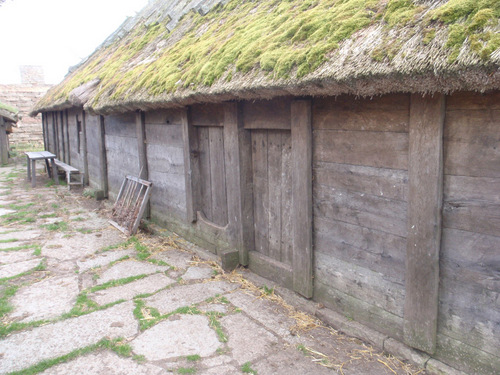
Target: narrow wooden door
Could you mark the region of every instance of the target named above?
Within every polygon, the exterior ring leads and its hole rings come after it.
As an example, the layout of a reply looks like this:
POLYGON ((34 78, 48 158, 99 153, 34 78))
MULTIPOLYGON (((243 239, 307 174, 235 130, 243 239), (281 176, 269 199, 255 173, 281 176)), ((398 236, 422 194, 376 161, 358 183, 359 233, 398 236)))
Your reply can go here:
POLYGON ((292 225, 293 227, 291 207, 292 201, 291 145, 291 135, 289 130, 251 130, 253 173, 254 203, 254 219, 255 251, 263 256, 292 267, 293 256, 292 225))

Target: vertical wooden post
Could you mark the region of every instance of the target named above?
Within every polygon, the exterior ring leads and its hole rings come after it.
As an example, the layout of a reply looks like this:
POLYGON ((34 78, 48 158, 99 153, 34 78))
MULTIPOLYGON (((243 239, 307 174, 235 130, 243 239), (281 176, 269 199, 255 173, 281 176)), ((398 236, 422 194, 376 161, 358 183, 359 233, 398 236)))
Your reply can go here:
MULTIPOLYGON (((139 169, 139 178, 145 180, 149 179, 148 165, 147 154, 147 145, 145 123, 145 113, 139 109, 136 113, 136 134, 138 145, 139 169)), ((148 201, 146 208, 145 206, 144 217, 146 218, 150 218, 150 202, 148 201)))
POLYGON ((108 198, 109 191, 108 184, 107 161, 107 157, 105 139, 105 121, 104 116, 100 116, 99 120, 99 124, 100 134, 98 140, 99 153, 100 171, 100 186, 103 193, 103 198, 108 198))
POLYGON ((312 133, 311 100, 296 100, 291 103, 291 132, 292 154, 292 188, 293 204, 292 208, 293 226, 293 289, 305 297, 311 298, 313 294, 313 255, 312 232, 312 133))
POLYGON ((439 268, 439 258, 441 234, 441 218, 443 179, 443 128, 445 112, 445 97, 441 94, 424 97, 415 93, 411 98, 409 132, 409 187, 408 210, 408 228, 406 262, 406 291, 404 311, 404 337, 406 344, 431 354, 435 352, 436 342, 438 306, 439 268))
POLYGON ((71 166, 71 151, 70 144, 69 125, 69 119, 68 112, 67 108, 64 112, 65 121, 66 125, 66 134, 67 154, 67 164, 70 164, 71 166))
POLYGON ((44 150, 48 150, 48 143, 47 139, 48 131, 47 125, 48 123, 47 114, 48 113, 44 112, 41 114, 42 118, 42 124, 43 140, 44 150))
POLYGON ((60 111, 58 114, 60 118, 60 134, 61 154, 60 156, 64 162, 67 162, 67 158, 65 136, 64 116, 64 111, 60 111))
POLYGON ((254 247, 253 243, 254 239, 253 220, 253 200, 251 156, 251 143, 250 132, 244 129, 242 120, 241 107, 237 102, 224 103, 224 138, 226 182, 229 227, 230 235, 232 239, 233 245, 239 252, 239 263, 243 265, 248 265, 248 251, 254 247))
POLYGON ((197 221, 197 213, 199 206, 201 191, 200 193, 199 162, 199 156, 197 153, 197 139, 194 128, 191 122, 190 108, 186 106, 181 115, 183 139, 184 164, 186 201, 187 221, 191 223, 197 221))
POLYGON ((0 160, 2 165, 4 165, 8 163, 8 145, 7 132, 6 134, 7 128, 7 124, 2 116, 0 116, 0 160))
POLYGON ((57 130, 56 121, 56 117, 55 112, 51 112, 52 127, 53 133, 53 150, 49 150, 57 156, 59 151, 58 150, 57 130))
POLYGON ((148 175, 147 148, 146 141, 145 120, 145 116, 144 112, 140 110, 136 112, 136 135, 138 143, 139 170, 140 171, 139 178, 144 180, 148 180, 148 175))
POLYGON ((84 175, 84 185, 88 185, 89 183, 89 175, 87 147, 87 134, 86 119, 86 115, 85 111, 82 110, 82 143, 83 153, 84 175))

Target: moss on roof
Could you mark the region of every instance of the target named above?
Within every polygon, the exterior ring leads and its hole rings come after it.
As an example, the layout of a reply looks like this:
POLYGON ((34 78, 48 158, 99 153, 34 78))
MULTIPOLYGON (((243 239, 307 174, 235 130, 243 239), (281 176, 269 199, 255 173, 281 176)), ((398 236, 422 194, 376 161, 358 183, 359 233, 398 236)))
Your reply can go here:
POLYGON ((464 49, 480 59, 479 65, 489 65, 492 55, 500 46, 500 36, 498 32, 500 13, 500 0, 310 0, 231 0, 225 5, 219 5, 205 15, 195 12, 186 13, 175 29, 170 32, 164 23, 139 22, 133 30, 121 39, 96 51, 83 65, 47 94, 38 105, 39 109, 50 107, 53 103, 66 101, 72 90, 86 82, 98 78, 101 82, 88 106, 97 106, 104 101, 118 102, 140 97, 147 101, 156 97, 183 91, 195 92, 201 88, 233 81, 235 76, 265 74, 267 82, 300 82, 334 59, 341 44, 349 40, 356 41, 358 33, 369 28, 380 27, 383 37, 371 47, 365 47, 373 64, 383 62, 390 65, 392 60, 415 34, 421 35, 421 46, 432 44, 437 35, 446 35, 441 45, 449 64, 454 64, 464 49))
POLYGON ((19 112, 20 111, 16 108, 9 105, 5 104, 1 102, 0 103, 0 109, 6 110, 7 111, 15 115, 17 115, 19 112))

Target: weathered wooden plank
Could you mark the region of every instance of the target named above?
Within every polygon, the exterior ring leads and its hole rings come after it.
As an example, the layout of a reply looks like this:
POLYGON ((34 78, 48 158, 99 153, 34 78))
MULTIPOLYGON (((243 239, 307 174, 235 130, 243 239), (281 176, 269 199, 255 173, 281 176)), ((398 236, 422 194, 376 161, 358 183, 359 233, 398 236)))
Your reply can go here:
POLYGON ((148 159, 147 155, 145 121, 145 114, 141 111, 136 111, 136 133, 138 154, 139 166, 139 173, 138 177, 144 180, 148 180, 148 159))
POLYGON ((443 129, 445 110, 445 95, 437 94, 433 97, 411 96, 409 140, 409 167, 408 229, 406 263, 406 297, 404 307, 404 337, 407 344, 431 354, 435 352, 436 347, 439 277, 439 258, 441 235, 441 216, 443 173, 443 129))
POLYGON ((408 132, 409 114, 409 95, 401 94, 397 94, 369 99, 352 100, 352 96, 343 96, 336 98, 320 98, 314 100, 313 111, 313 129, 349 130, 356 131, 408 132))
POLYGON ((483 110, 500 109, 500 91, 496 91, 494 92, 485 93, 471 92, 457 92, 453 93, 447 97, 446 104, 446 111, 465 110, 483 110))
POLYGON ((6 165, 8 162, 8 140, 6 130, 7 132, 7 125, 3 117, 0 116, 0 156, 1 154, 0 160, 2 164, 2 165, 6 165))
POLYGON ((268 212, 269 202, 268 179, 268 146, 267 131, 252 131, 251 139, 252 143, 253 179, 254 201, 254 220, 255 242, 255 250, 264 255, 269 255, 269 217, 268 212))
POLYGON ((226 180, 224 154, 224 139, 223 128, 219 127, 209 127, 209 134, 210 160, 210 172, 212 191, 212 216, 211 220, 217 225, 224 226, 228 223, 227 204, 226 180))
MULTIPOLYGON (((106 133, 106 149, 111 153, 121 153, 133 156, 138 158, 137 146, 137 142, 136 138, 115 136, 110 134, 106 133)), ((133 167, 136 170, 135 175, 139 172, 137 167, 138 163, 137 161, 133 167)))
POLYGON ((163 109, 159 110, 153 110, 145 112, 145 122, 147 126, 152 125, 178 125, 178 126, 182 124, 182 109, 163 109))
POLYGON ((198 135, 192 125, 191 111, 190 108, 185 108, 180 112, 181 117, 183 145, 185 192, 186 212, 186 219, 189 224, 197 220, 197 211, 201 209, 200 204, 201 200, 200 193, 201 186, 200 175, 200 161, 201 157, 198 151, 198 135))
POLYGON ((211 158, 209 142, 209 128, 199 128, 195 130, 197 131, 199 146, 198 144, 199 162, 199 173, 200 177, 199 181, 200 195, 200 209, 209 220, 212 220, 212 183, 210 171, 211 171, 211 158))
POLYGON ((316 184, 314 187, 314 216, 323 217, 353 224, 393 234, 402 237, 407 237, 407 204, 406 202, 355 192, 331 188, 316 184))
POLYGON ((146 122, 146 137, 148 145, 152 144, 159 145, 165 145, 169 147, 174 147, 183 148, 182 125, 170 125, 148 124, 146 122))
POLYGON ((403 319, 395 314, 392 314, 376 306, 342 292, 330 286, 329 282, 315 278, 314 290, 315 300, 351 319, 366 325, 367 326, 391 337, 401 340, 403 335, 403 319))
POLYGON ((291 134, 287 132, 282 134, 282 164, 281 168, 282 172, 281 212, 281 261, 289 265, 292 265, 293 259, 293 239, 292 235, 293 231, 293 223, 292 210, 293 206, 292 183, 292 164, 291 141, 291 134))
MULTIPOLYGON (((494 289, 485 289, 481 283, 475 281, 477 276, 470 272, 463 272, 455 267, 444 264, 442 268, 440 307, 438 331, 450 337, 494 355, 498 355, 498 349, 500 345, 500 325, 495 323, 500 321, 500 288, 500 278, 496 274, 496 284, 494 289)), ((488 277, 483 275, 484 281, 488 277)))
POLYGON ((136 121, 134 112, 128 112, 121 114, 115 114, 106 116, 106 133, 114 136, 131 137, 136 138, 136 121))
POLYGON ((292 102, 291 109, 292 174, 293 215, 293 289, 308 299, 313 296, 313 260, 312 227, 313 204, 312 189, 312 133, 311 100, 297 100, 292 102))
POLYGON ((150 172, 154 170, 160 172, 175 174, 180 174, 184 175, 184 152, 183 148, 166 146, 166 144, 152 144, 148 142, 147 146, 148 160, 148 167, 150 172))
POLYGON ((269 131, 268 136, 268 180, 269 202, 268 213, 269 217, 268 221, 269 227, 268 231, 269 235, 269 251, 268 256, 279 261, 281 258, 282 213, 282 153, 282 135, 280 131, 269 131))
POLYGON ((87 144, 89 140, 88 141, 87 134, 86 115, 86 111, 82 111, 82 137, 81 142, 82 150, 81 152, 83 156, 83 164, 84 182, 84 186, 89 184, 89 176, 88 157, 88 153, 87 144))
POLYGON ((469 201, 480 200, 494 204, 500 204, 500 178, 475 177, 446 175, 444 177, 444 189, 443 193, 445 202, 462 201, 469 201))
POLYGON ((313 165, 313 181, 318 184, 338 189, 364 193, 377 196, 404 201, 407 201, 408 189, 408 173, 404 170, 389 169, 360 166, 344 164, 318 162, 313 165))
POLYGON ((444 151, 445 173, 451 175, 459 175, 483 177, 500 177, 500 110, 488 110, 480 111, 473 110, 469 111, 452 111, 447 113, 444 132, 445 146, 444 151))
POLYGON ((486 352, 480 348, 476 348, 442 334, 438 334, 437 349, 434 357, 468 374, 478 374, 497 375, 500 367, 500 357, 497 355, 493 355, 486 352))
POLYGON ((185 221, 186 209, 185 179, 183 175, 173 175, 173 174, 150 171, 150 180, 153 184, 153 192, 151 196, 152 208, 152 212, 155 210, 168 211, 172 215, 176 216, 180 221, 185 221))
POLYGON ((268 257, 257 251, 249 251, 249 267, 253 272, 270 280, 280 285, 291 289, 293 285, 292 267, 268 257))
POLYGON ((500 235, 500 204, 494 204, 483 201, 449 201, 444 204, 443 211, 443 226, 447 228, 458 229, 479 233, 487 234, 495 236, 500 235))
POLYGON ((290 112, 291 98, 276 98, 272 100, 246 101, 243 104, 243 120, 245 129, 275 129, 289 130, 291 122, 290 112))
POLYGON ((404 285, 405 274, 404 270, 406 247, 406 239, 402 237, 392 235, 387 233, 342 222, 329 220, 316 217, 314 219, 314 239, 315 253, 323 253, 345 261, 371 270, 383 274, 385 279, 404 285))
POLYGON ((103 192, 103 198, 109 198, 108 168, 108 156, 106 150, 106 126, 104 116, 99 116, 99 135, 97 139, 99 150, 99 173, 100 177, 101 189, 103 192))
POLYGON ((313 132, 314 152, 313 158, 317 162, 331 162, 345 164, 350 164, 384 168, 401 169, 406 171, 408 164, 408 135, 405 133, 383 132, 359 132, 351 131, 319 130, 313 132))
POLYGON ((192 106, 191 109, 192 124, 195 126, 203 126, 220 127, 224 126, 224 110, 222 104, 210 103, 208 104, 197 104, 192 106))
POLYGON ((494 272, 499 269, 498 249, 500 249, 500 236, 492 236, 474 232, 443 228, 442 237, 442 245, 441 260, 457 266, 457 268, 476 269, 487 274, 494 272))
POLYGON ((373 271, 322 253, 315 253, 316 259, 315 276, 321 282, 331 286, 334 289, 370 304, 399 317, 403 317, 403 308, 405 296, 404 284, 394 283, 384 278, 384 275, 373 271))
POLYGON ((67 164, 70 164, 71 166, 71 151, 70 132, 70 126, 69 119, 68 110, 64 110, 64 120, 66 128, 66 141, 65 139, 67 150, 67 164))
POLYGON ((254 248, 253 235, 254 231, 253 226, 253 198, 252 179, 251 156, 251 133, 243 128, 242 115, 242 108, 241 104, 234 102, 224 103, 224 141, 226 176, 227 202, 228 206, 229 236, 234 249, 238 252, 232 259, 239 264, 248 265, 248 251, 254 248))

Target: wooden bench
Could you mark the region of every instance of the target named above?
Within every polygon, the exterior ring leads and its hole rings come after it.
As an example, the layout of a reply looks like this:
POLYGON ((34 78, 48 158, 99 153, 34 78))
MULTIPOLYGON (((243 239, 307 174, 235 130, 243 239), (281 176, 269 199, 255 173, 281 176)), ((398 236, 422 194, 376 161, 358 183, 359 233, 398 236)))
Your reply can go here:
POLYGON ((57 159, 54 159, 54 160, 56 167, 62 169, 66 174, 66 179, 68 187, 68 190, 70 190, 72 185, 79 185, 83 186, 83 179, 84 177, 77 168, 71 166, 57 159), (80 181, 76 182, 72 182, 71 179, 71 174, 75 175, 79 175, 80 177, 80 181))

